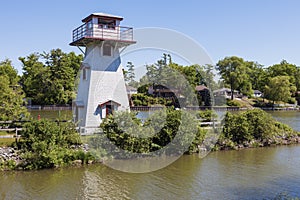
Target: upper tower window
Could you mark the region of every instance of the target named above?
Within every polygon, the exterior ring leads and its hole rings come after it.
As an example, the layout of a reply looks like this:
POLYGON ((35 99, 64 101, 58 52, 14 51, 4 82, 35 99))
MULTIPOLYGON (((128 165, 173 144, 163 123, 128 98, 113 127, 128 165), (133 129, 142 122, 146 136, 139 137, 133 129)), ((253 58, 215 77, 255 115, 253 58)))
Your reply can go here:
POLYGON ((115 29, 116 23, 116 21, 112 19, 108 19, 98 18, 98 23, 100 28, 111 29, 115 29))
POLYGON ((103 47, 103 56, 112 56, 112 46, 109 44, 104 44, 103 47))

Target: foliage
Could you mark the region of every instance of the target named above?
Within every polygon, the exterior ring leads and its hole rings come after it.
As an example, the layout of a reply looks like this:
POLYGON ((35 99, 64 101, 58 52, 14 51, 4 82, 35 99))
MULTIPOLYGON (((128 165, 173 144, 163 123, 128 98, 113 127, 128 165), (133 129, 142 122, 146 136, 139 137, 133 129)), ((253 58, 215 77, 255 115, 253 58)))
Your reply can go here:
POLYGON ((16 168, 16 162, 14 160, 10 160, 4 161, 1 159, 0 160, 0 171, 3 170, 12 170, 16 168))
POLYGON ((249 73, 250 69, 249 68, 249 64, 241 58, 234 56, 230 57, 227 57, 217 63, 217 67, 216 67, 225 83, 229 85, 232 93, 231 100, 233 100, 233 92, 234 90, 238 90, 244 94, 250 96, 252 93, 252 85, 250 81, 249 73))
POLYGON ((0 63, 0 78, 1 82, 0 83, 0 120, 19 120, 29 115, 24 105, 24 101, 23 100, 24 96, 21 88, 18 84, 19 78, 16 71, 11 64, 11 61, 7 60, 6 60, 0 63))
POLYGON ((158 97, 156 98, 149 95, 141 94, 143 93, 139 93, 137 94, 133 94, 131 98, 133 101, 134 106, 142 106, 159 105, 157 104, 169 106, 173 105, 171 100, 164 99, 166 98, 158 97))
MULTIPOLYGON (((181 102, 181 104, 187 104, 182 106, 191 105, 196 106, 197 97, 195 94, 195 86, 200 85, 204 85, 210 88, 217 88, 216 84, 214 80, 213 65, 208 65, 202 66, 198 65, 182 66, 173 62, 170 55, 163 54, 163 58, 159 60, 154 64, 146 65, 146 75, 141 78, 139 82, 138 92, 148 95, 147 87, 163 86, 177 92, 174 94, 177 98, 180 96, 185 98, 185 103, 181 102)), ((174 107, 175 106, 176 102, 173 102, 174 107)))
POLYGON ((137 84, 134 79, 135 79, 135 74, 134 70, 135 72, 134 66, 132 62, 128 62, 126 68, 127 66, 127 71, 124 70, 123 73, 124 71, 124 76, 125 82, 129 85, 134 87, 137 84))
POLYGON ((257 90, 264 91, 264 86, 266 85, 267 81, 267 73, 265 69, 262 67, 264 66, 256 62, 251 61, 247 61, 247 65, 249 68, 249 74, 250 82, 252 86, 252 88, 257 90))
POLYGON ((297 133, 288 126, 278 122, 272 118, 272 116, 263 111, 259 109, 250 110, 233 114, 229 112, 225 115, 224 122, 223 133, 224 137, 230 140, 236 144, 242 144, 245 142, 249 142, 252 140, 262 141, 265 140, 271 140, 277 137, 286 137, 295 136, 297 133))
POLYGON ((209 122, 218 117, 214 110, 210 110, 206 109, 208 110, 200 111, 198 112, 197 115, 198 118, 202 119, 202 121, 207 122, 209 122))
POLYGON ((273 104, 275 101, 279 101, 288 102, 292 95, 296 90, 296 87, 291 84, 288 76, 275 76, 277 77, 270 78, 269 82, 265 87, 265 95, 268 99, 273 101, 273 104))
POLYGON ((77 145, 81 144, 80 137, 75 128, 73 123, 65 122, 67 123, 58 123, 43 119, 44 120, 32 121, 26 124, 25 125, 24 130, 21 135, 22 139, 20 141, 18 145, 23 153, 22 156, 25 161, 21 164, 24 169, 32 169, 51 168, 65 165, 70 164, 70 162, 77 159, 79 153, 74 149, 72 149, 72 145, 77 145))
POLYGON ((116 158, 122 158, 136 155, 131 153, 137 153, 144 154, 158 152, 162 153, 161 150, 167 155, 171 155, 185 152, 190 150, 188 149, 177 149, 176 147, 195 145, 189 149, 194 150, 196 146, 196 143, 200 142, 204 137, 205 131, 201 130, 197 125, 197 120, 187 113, 170 109, 158 111, 153 114, 143 123, 135 117, 135 115, 131 113, 121 112, 110 116, 101 123, 101 127, 106 137, 104 138, 99 135, 98 139, 92 138, 93 146, 99 148, 106 149, 107 154, 116 158), (167 145, 171 145, 171 148, 162 149, 167 146, 167 145), (108 137, 108 141, 104 139, 108 137), (176 140, 175 137, 179 137, 176 140))
POLYGON ((59 49, 54 49, 47 53, 39 54, 35 53, 28 56, 19 58, 23 65, 23 75, 21 79, 21 83, 26 94, 26 97, 32 99, 32 103, 41 105, 64 104, 70 104, 72 100, 75 96, 75 80, 79 71, 81 60, 82 62, 82 55, 77 55, 72 52, 67 54, 63 52, 59 49))
POLYGON ((237 107, 241 107, 241 103, 235 100, 227 100, 227 103, 225 103, 229 106, 237 107))

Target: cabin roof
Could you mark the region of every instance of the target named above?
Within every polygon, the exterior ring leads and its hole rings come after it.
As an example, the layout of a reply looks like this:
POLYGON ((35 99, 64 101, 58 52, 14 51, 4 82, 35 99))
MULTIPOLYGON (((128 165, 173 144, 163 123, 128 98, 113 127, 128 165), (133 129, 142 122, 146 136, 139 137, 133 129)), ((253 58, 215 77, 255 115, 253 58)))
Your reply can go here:
POLYGON ((104 102, 100 102, 99 105, 101 106, 109 104, 115 104, 119 106, 121 106, 121 104, 113 100, 108 100, 104 102))
POLYGON ((204 85, 198 85, 195 87, 196 91, 200 91, 207 90, 209 89, 204 85))
POLYGON ((89 19, 95 16, 98 17, 102 17, 106 18, 117 19, 121 21, 122 19, 123 21, 123 17, 121 16, 114 15, 100 12, 101 13, 93 13, 88 16, 82 20, 82 22, 86 22, 90 20, 89 19))
MULTIPOLYGON (((231 92, 231 89, 227 88, 223 88, 213 91, 213 93, 221 92, 225 91, 226 92, 231 92)), ((238 93, 240 91, 237 90, 235 90, 233 91, 238 93)))

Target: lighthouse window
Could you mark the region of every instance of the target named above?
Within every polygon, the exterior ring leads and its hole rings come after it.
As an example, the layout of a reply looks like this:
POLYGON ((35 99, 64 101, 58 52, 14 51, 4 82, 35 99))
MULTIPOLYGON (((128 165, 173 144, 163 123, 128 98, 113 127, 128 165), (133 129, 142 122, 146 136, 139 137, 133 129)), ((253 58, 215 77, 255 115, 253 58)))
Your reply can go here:
POLYGON ((83 69, 82 76, 83 74, 82 78, 83 76, 83 80, 87 80, 86 71, 86 69, 84 67, 83 69))
POLYGON ((98 18, 98 23, 100 28, 109 29, 115 29, 116 24, 115 20, 110 20, 98 18))
POLYGON ((112 56, 112 46, 108 44, 105 44, 103 47, 103 56, 112 56))

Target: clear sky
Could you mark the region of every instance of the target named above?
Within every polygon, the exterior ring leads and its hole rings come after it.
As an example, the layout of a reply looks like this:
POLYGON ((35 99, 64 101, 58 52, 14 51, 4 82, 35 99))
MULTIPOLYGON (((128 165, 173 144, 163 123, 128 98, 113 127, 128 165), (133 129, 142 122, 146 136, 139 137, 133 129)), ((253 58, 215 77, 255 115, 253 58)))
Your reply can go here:
POLYGON ((136 28, 149 27, 159 27, 171 29, 184 33, 192 38, 202 45, 215 63, 226 56, 237 55, 249 60, 254 60, 266 66, 278 63, 283 59, 300 66, 300 1, 296 0, 246 0, 242 1, 234 0, 190 0, 184 1, 172 0, 121 0, 53 0, 49 1, 27 0, 10 0, 1 2, 0 13, 0 60, 7 58, 11 59, 15 67, 21 72, 21 64, 18 60, 18 56, 26 56, 34 52, 48 52, 52 49, 59 48, 66 52, 74 51, 79 54, 78 48, 69 46, 72 30, 81 24, 81 19, 94 12, 103 12, 124 16, 122 24, 136 28))

